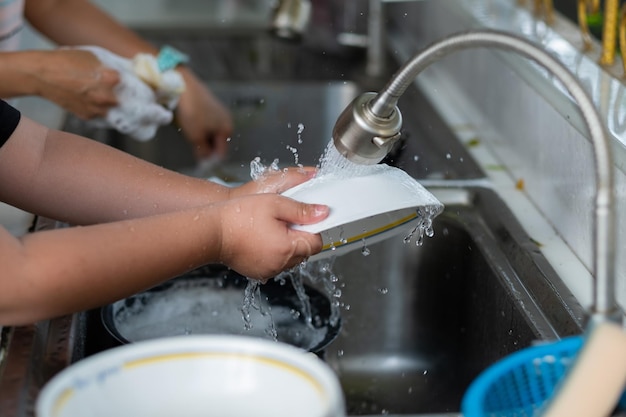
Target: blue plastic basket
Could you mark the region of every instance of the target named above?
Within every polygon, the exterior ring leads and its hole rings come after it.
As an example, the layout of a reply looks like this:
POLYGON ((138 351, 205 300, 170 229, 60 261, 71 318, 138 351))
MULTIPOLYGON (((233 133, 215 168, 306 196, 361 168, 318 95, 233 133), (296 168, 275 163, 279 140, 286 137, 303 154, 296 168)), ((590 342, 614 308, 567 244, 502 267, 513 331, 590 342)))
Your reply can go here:
POLYGON ((464 417, 528 417, 541 415, 542 409, 554 393, 557 386, 573 363, 576 356, 583 344, 583 336, 572 336, 553 343, 539 345, 524 349, 510 355, 488 368, 475 379, 465 393, 462 403, 462 410, 464 417))

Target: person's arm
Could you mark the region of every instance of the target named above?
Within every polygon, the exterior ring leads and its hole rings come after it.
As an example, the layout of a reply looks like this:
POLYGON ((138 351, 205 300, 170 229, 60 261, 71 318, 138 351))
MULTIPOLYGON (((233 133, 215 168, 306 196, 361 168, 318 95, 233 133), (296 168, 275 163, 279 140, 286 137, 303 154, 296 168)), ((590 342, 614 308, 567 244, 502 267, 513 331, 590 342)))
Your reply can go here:
POLYGON ((67 46, 88 45, 97 45, 124 57, 131 58, 140 51, 153 54, 159 53, 157 49, 96 5, 86 0, 26 0, 24 12, 27 20, 32 26, 58 44, 67 46))
POLYGON ((61 50, 33 50, 13 52, 0 52, 0 98, 6 98, 34 95, 43 97, 55 103, 82 118, 87 119, 104 116, 110 107, 117 105, 117 99, 113 89, 119 81, 119 74, 114 70, 106 67, 90 52, 79 50, 59 49, 61 50))
MULTIPOLYGON (((97 45, 124 57, 131 58, 141 52, 157 55, 158 51, 154 46, 120 23, 103 10, 86 0, 25 0, 25 16, 31 25, 58 44, 71 46, 82 45, 97 45)), ((206 157, 212 154, 224 156, 227 146, 227 141, 233 130, 233 122, 230 113, 211 92, 201 80, 188 68, 183 66, 178 68, 184 79, 187 86, 186 91, 182 94, 176 113, 176 119, 183 133, 192 144, 197 157, 206 157)))
POLYGON ((322 249, 320 236, 295 231, 289 228, 289 223, 308 223, 321 220, 328 212, 273 194, 265 194, 244 197, 212 205, 131 220, 33 233, 17 239, 0 228, 0 262, 3 266, 0 276, 0 325, 16 325, 100 306, 128 296, 206 263, 221 263, 250 278, 265 279, 296 265, 322 249))
POLYGON ((0 155, 5 155, 0 161, 0 200, 31 212, 76 224, 86 224, 125 219, 167 212, 178 209, 198 206, 225 200, 231 197, 262 192, 281 192, 311 178, 316 171, 310 168, 300 169, 295 167, 284 172, 275 173, 263 182, 251 182, 241 187, 233 189, 202 179, 190 177, 160 167, 98 142, 86 140, 80 136, 49 129, 24 117, 18 128, 18 140, 10 140, 0 150, 0 155))
POLYGON ((0 197, 58 213, 67 211, 65 217, 84 222, 106 220, 158 213, 154 215, 96 225, 37 232, 18 239, 0 228, 0 325, 21 324, 102 305, 132 294, 203 264, 219 262, 248 277, 262 279, 273 276, 321 250, 321 236, 292 230, 289 224, 320 222, 328 213, 328 207, 300 203, 276 194, 247 195, 206 205, 202 204, 226 191, 217 185, 167 171, 95 142, 62 132, 52 131, 23 117, 15 131, 0 149, 0 197))

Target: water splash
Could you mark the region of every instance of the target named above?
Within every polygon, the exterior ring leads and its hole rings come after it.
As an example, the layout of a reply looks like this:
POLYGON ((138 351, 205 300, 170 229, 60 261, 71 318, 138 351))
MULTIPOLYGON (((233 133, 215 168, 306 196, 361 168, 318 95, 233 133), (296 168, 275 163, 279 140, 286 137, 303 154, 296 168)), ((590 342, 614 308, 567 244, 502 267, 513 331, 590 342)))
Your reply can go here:
POLYGON ((417 208, 417 212, 418 224, 403 238, 404 243, 409 243, 414 237, 416 246, 422 246, 424 241, 424 236, 430 237, 434 236, 434 230, 432 226, 434 217, 439 214, 441 208, 432 206, 427 206, 423 207, 417 208))
POLYGON ((297 148, 287 145, 286 148, 288 150, 293 154, 294 158, 294 165, 301 167, 303 167, 303 165, 299 163, 299 156, 297 148))
POLYGON ((246 287, 244 291, 244 296, 243 305, 241 309, 242 313, 242 317, 244 322, 244 328, 247 330, 251 330, 253 327, 251 321, 251 308, 258 309, 256 302, 257 299, 260 298, 260 286, 261 282, 249 279, 246 287))
POLYGON ((275 322, 272 317, 271 307, 267 301, 264 303, 262 299, 262 295, 260 289, 260 281, 251 279, 249 278, 244 292, 244 296, 243 305, 241 309, 244 323, 244 329, 248 331, 253 330, 251 309, 257 310, 264 317, 268 317, 267 326, 264 330, 265 333, 271 340, 278 341, 278 334, 275 326, 275 322))
POLYGON ((365 258, 371 254, 371 251, 367 246, 366 240, 363 237, 362 241, 363 247, 362 245, 361 253, 365 258))
MULTIPOLYGON (((341 305, 340 300, 342 293, 341 289, 336 286, 340 278, 331 270, 336 258, 332 257, 327 260, 303 263, 289 271, 283 272, 278 276, 282 279, 290 279, 299 296, 302 303, 309 303, 310 301, 302 289, 297 288, 303 285, 303 280, 307 280, 315 285, 319 284, 323 291, 330 301, 330 310, 329 325, 336 326, 340 318, 340 309, 341 305)), ((308 317, 305 319, 315 321, 316 317, 308 317)), ((307 310, 310 311, 310 305, 307 310)))
POLYGON ((339 152, 335 146, 333 141, 331 140, 327 146, 325 151, 321 157, 318 166, 318 176, 331 175, 338 176, 341 178, 349 178, 366 174, 371 173, 376 165, 364 165, 355 163, 349 160, 339 152))
POLYGON ((304 124, 303 123, 299 123, 298 125, 297 134, 297 140, 298 144, 302 144, 303 143, 302 134, 305 128, 304 124))
POLYGON ((250 176, 252 180, 257 181, 262 180, 268 172, 280 172, 279 162, 278 158, 274 159, 272 163, 268 166, 263 164, 260 157, 255 157, 250 163, 250 176))

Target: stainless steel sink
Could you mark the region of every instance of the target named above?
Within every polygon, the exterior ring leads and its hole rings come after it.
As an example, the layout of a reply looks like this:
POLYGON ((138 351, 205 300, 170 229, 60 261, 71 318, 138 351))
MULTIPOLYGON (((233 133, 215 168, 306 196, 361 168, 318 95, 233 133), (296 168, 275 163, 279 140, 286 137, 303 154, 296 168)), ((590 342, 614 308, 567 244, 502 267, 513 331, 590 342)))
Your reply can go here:
MULTIPOLYGON (((427 186, 447 207, 434 221, 435 236, 425 240, 422 246, 403 242, 402 236, 369 246, 370 255, 364 256, 358 250, 337 258, 331 263, 330 270, 339 278, 335 284, 342 292, 340 297, 342 328, 338 336, 320 356, 336 371, 344 390, 349 415, 453 416, 459 414, 461 399, 468 386, 479 373, 497 360, 538 341, 553 340, 581 332, 585 313, 538 250, 540 244, 525 233, 502 201, 491 189, 469 185, 448 187, 440 182, 427 186)), ((98 309, 86 314, 85 356, 119 345, 102 326, 98 309)), ((313 283, 324 290, 323 283, 313 283)))
POLYGON ((333 268, 343 286, 341 300, 349 309, 342 311, 343 328, 340 335, 327 350, 325 358, 337 372, 343 384, 350 415, 385 414, 415 414, 459 412, 461 398, 470 382, 484 369, 497 360, 538 340, 548 340, 579 333, 584 312, 539 252, 538 243, 525 233, 501 200, 489 189, 472 187, 454 188, 429 187, 446 205, 445 212, 434 221, 435 235, 419 247, 404 243, 402 238, 388 240, 370 247, 370 255, 365 257, 358 251, 337 258, 333 268))
MULTIPOLYGON (((524 232, 505 204, 492 190, 475 185, 476 181, 423 181, 426 185, 447 207, 434 221, 435 234, 419 247, 397 238, 368 246, 370 253, 366 258, 358 251, 336 258, 331 270, 339 277, 342 329, 337 339, 326 348, 323 357, 336 372, 343 386, 349 415, 377 415, 449 417, 458 416, 462 396, 470 382, 484 369, 497 360, 536 341, 553 339, 581 332, 584 310, 565 287, 540 252, 538 243, 524 232)), ((9 416, 33 416, 29 411, 42 384, 64 367, 87 356, 119 345, 103 328, 98 309, 28 327, 13 329, 13 341, 8 348, 9 360, 4 375, 0 374, 0 386, 9 397, 0 396, 0 408, 9 416)))
MULTIPOLYGON (((342 292, 340 297, 342 328, 338 336, 320 356, 336 371, 344 390, 349 415, 448 416, 459 416, 461 399, 468 386, 479 373, 493 363, 509 354, 539 341, 552 340, 582 332, 585 311, 577 302, 539 251, 540 244, 525 233, 505 204, 492 190, 470 184, 449 186, 440 181, 424 183, 447 207, 434 221, 434 236, 425 240, 422 246, 404 243, 401 236, 368 246, 370 254, 365 257, 357 250, 335 259, 330 268, 339 279, 335 284, 342 292)), ((103 328, 98 309, 83 315, 85 356, 119 345, 103 328)))

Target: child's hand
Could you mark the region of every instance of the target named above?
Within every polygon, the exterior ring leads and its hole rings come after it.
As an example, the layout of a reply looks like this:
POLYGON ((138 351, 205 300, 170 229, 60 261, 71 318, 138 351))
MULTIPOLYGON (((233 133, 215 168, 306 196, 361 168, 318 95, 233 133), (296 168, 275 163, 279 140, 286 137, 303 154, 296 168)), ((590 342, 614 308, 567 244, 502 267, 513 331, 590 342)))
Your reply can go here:
POLYGON ((309 224, 319 222, 328 216, 329 210, 327 206, 306 204, 274 194, 243 196, 220 204, 221 216, 221 247, 219 261, 245 276, 256 279, 265 280, 302 262, 322 250, 322 238, 318 235, 294 230, 290 228, 290 224, 309 224))
POLYGON ((317 171, 315 167, 292 167, 279 171, 268 171, 259 179, 251 181, 231 190, 230 198, 235 198, 241 196, 253 194, 272 193, 281 193, 314 177, 317 171))

